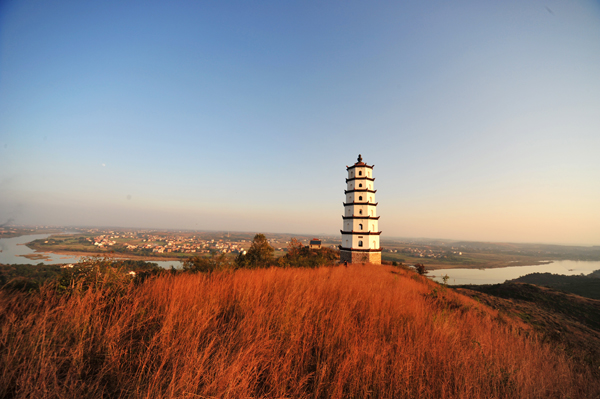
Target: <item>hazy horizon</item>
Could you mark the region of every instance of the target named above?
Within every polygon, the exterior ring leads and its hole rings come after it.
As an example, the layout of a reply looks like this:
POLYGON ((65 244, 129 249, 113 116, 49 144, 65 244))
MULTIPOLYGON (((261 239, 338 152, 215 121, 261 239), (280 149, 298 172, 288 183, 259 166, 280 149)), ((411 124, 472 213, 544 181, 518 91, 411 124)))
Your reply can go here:
POLYGON ((524 1, 487 3, 473 1, 420 3, 302 2, 144 2, 8 1, 0 4, 0 225, 10 219, 20 225, 100 226, 335 235, 341 230, 347 164, 354 164, 359 153, 373 169, 382 237, 444 237, 453 240, 600 246, 600 4, 593 1, 524 1))
MULTIPOLYGON (((19 225, 10 223, 4 228, 33 228, 66 229, 90 229, 107 230, 111 229, 120 230, 136 230, 165 231, 191 233, 216 233, 245 234, 252 235, 256 234, 275 235, 284 235, 319 238, 336 238, 341 241, 340 233, 308 232, 297 232, 295 233, 283 231, 263 231, 249 230, 245 231, 237 230, 207 229, 162 228, 152 227, 126 226, 75 225, 19 225)), ((588 244, 574 244, 555 242, 543 242, 509 241, 473 240, 457 238, 439 237, 430 237, 390 236, 382 235, 382 241, 390 240, 411 241, 417 242, 422 241, 461 242, 480 243, 503 244, 546 245, 569 246, 592 247, 599 247, 600 245, 588 244)))

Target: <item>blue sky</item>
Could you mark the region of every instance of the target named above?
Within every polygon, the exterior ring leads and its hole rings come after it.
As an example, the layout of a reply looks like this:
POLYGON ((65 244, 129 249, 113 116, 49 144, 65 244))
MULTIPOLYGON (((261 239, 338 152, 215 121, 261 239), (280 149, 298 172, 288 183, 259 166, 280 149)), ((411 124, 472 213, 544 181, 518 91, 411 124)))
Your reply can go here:
POLYGON ((386 236, 600 245, 600 4, 588 1, 525 1, 391 2, 271 2, 7 1, 0 6, 0 218, 18 224, 92 225, 327 234, 336 234, 341 229, 346 170, 360 152, 368 164, 374 164, 380 226, 386 236))

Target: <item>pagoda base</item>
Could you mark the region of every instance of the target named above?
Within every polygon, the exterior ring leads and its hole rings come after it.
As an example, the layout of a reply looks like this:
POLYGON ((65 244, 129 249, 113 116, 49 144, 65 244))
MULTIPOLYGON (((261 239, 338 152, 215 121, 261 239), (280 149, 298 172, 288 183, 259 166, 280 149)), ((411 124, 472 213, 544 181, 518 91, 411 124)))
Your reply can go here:
POLYGON ((345 250, 341 249, 340 252, 340 262, 357 263, 364 263, 381 264, 381 251, 359 251, 345 250))

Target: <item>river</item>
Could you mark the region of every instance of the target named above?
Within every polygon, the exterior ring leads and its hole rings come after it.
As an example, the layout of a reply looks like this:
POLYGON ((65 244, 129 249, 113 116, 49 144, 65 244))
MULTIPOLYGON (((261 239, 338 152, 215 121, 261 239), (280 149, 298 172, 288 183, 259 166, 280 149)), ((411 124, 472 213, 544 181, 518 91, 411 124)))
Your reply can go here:
MULTIPOLYGON (((38 239, 43 239, 48 237, 52 234, 35 234, 9 238, 4 238, 0 239, 0 264, 31 264, 36 265, 40 263, 49 264, 78 263, 82 256, 76 256, 59 254, 55 254, 44 252, 36 252, 29 248, 25 244, 38 239), (41 255, 45 259, 29 259, 21 255, 41 255)), ((181 261, 158 261, 152 260, 147 262, 157 263, 161 267, 170 269, 172 265, 176 268, 181 267, 181 261)))
POLYGON ((476 284, 497 284, 529 274, 534 273, 549 273, 567 275, 572 275, 589 274, 594 271, 600 269, 600 261, 582 261, 560 260, 558 261, 551 261, 551 263, 542 265, 509 267, 482 269, 445 269, 429 271, 428 276, 434 280, 441 283, 443 276, 448 275, 448 285, 476 284))
MULTIPOLYGON (((548 272, 556 274, 571 275, 588 274, 600 268, 600 261, 578 261, 562 260, 543 265, 510 267, 483 269, 446 269, 429 271, 428 276, 441 284, 443 276, 448 275, 448 285, 474 284, 495 284, 520 277, 524 275, 537 272, 542 273, 548 272)), ((68 255, 35 252, 24 244, 37 239, 47 238, 51 234, 36 234, 0 239, 0 264, 31 264, 35 265, 39 263, 50 264, 77 263, 81 257, 68 255), (29 259, 19 255, 29 255, 36 254, 42 255, 46 259, 29 259)), ((150 262, 156 263, 162 268, 181 267, 181 263, 177 261, 159 261, 151 260, 150 262)))

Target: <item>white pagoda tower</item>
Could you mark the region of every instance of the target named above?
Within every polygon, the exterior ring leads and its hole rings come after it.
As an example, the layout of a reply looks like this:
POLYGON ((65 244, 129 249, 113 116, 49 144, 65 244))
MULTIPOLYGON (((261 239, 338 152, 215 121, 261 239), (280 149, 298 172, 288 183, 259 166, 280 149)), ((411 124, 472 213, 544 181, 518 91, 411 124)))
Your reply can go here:
POLYGON ((357 162, 353 165, 347 168, 348 176, 346 180, 347 186, 345 192, 346 200, 344 204, 343 227, 341 231, 342 241, 340 248, 340 261, 352 263, 368 263, 381 264, 380 232, 378 228, 379 215, 377 217, 375 197, 376 190, 373 189, 375 178, 372 177, 373 166, 369 166, 363 162, 360 153, 357 162))

